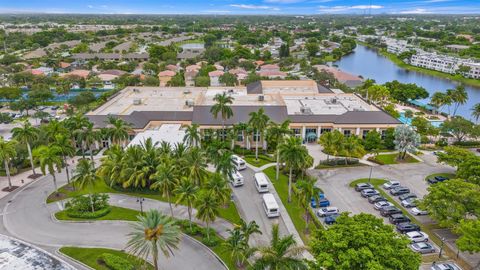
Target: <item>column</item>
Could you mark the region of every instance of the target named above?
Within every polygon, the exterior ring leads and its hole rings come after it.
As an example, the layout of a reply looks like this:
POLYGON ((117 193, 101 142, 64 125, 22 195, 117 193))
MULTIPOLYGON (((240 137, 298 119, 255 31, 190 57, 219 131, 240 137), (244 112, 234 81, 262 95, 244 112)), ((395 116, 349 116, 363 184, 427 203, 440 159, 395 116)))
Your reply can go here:
POLYGON ((359 136, 360 136, 360 129, 358 126, 356 129, 356 135, 359 136))
POLYGON ((302 126, 302 135, 301 133, 302 140, 305 140, 306 138, 306 133, 305 135, 306 131, 306 127, 304 126, 302 126))

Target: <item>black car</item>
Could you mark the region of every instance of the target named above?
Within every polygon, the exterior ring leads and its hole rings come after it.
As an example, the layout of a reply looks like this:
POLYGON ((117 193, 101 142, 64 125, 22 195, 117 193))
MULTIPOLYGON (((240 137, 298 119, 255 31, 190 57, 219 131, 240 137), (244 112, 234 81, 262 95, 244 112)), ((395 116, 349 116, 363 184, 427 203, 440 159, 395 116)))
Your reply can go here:
POLYGON ((434 184, 439 182, 443 182, 447 180, 449 180, 449 178, 442 176, 435 176, 435 177, 427 179, 427 182, 430 184, 434 184))
POLYGON ((361 191, 367 189, 371 189, 375 188, 369 183, 360 183, 356 185, 355 188, 356 191, 361 191))
POLYGON ((420 231, 420 227, 418 225, 411 223, 401 223, 396 225, 396 229, 401 233, 405 233, 413 231, 420 231))
POLYGON ((389 206, 391 207, 385 207, 380 210, 380 214, 383 216, 389 216, 395 214, 401 214, 402 212, 401 210, 394 206, 389 206))
POLYGON ((379 195, 374 195, 370 197, 369 196, 368 201, 373 204, 377 202, 383 201, 387 201, 387 199, 379 195))
POLYGON ((406 216, 402 214, 394 214, 389 217, 389 219, 390 223, 395 224, 410 222, 411 220, 406 216))
POLYGON ((409 193, 399 196, 399 200, 401 201, 406 200, 412 198, 417 198, 416 194, 412 193, 409 193))
POLYGON ((410 191, 408 188, 401 186, 397 187, 396 187, 390 190, 390 194, 394 195, 395 196, 406 194, 411 192, 410 191))

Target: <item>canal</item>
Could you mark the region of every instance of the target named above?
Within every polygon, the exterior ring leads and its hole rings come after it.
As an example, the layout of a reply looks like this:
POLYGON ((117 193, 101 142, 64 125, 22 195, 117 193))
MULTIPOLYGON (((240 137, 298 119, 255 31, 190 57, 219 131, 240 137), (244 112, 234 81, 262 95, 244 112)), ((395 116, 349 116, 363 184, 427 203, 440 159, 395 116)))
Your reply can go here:
MULTIPOLYGON (((438 91, 445 91, 453 88, 458 84, 457 82, 401 68, 387 58, 379 54, 373 49, 358 44, 355 52, 344 57, 340 60, 334 63, 342 70, 356 75, 360 75, 364 78, 374 79, 378 83, 383 83, 395 80, 404 83, 414 83, 426 89, 431 94, 438 91)), ((471 119, 471 109, 476 103, 480 103, 480 88, 469 86, 465 86, 469 98, 466 104, 462 106, 458 109, 457 113, 468 119, 471 119)), ((423 101, 428 102, 428 99, 423 101)))

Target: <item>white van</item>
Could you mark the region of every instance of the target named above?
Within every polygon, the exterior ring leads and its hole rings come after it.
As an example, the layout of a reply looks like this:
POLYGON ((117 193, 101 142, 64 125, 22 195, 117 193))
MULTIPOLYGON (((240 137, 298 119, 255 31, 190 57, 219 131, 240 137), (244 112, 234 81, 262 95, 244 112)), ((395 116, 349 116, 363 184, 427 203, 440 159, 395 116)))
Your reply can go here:
POLYGON ((245 169, 246 169, 246 163, 243 159, 236 155, 232 155, 231 157, 233 165, 234 165, 235 169, 239 171, 245 169))
POLYGON ((234 187, 241 186, 244 184, 244 179, 243 177, 238 171, 234 170, 230 176, 229 180, 230 182, 234 187))
POLYGON ((279 207, 273 195, 274 194, 268 193, 263 195, 263 207, 267 216, 270 218, 271 217, 277 217, 280 215, 279 208, 279 207))
POLYGON ((255 173, 254 178, 254 182, 258 192, 260 193, 264 193, 269 191, 268 187, 269 185, 267 177, 263 172, 258 172, 260 173, 255 173))

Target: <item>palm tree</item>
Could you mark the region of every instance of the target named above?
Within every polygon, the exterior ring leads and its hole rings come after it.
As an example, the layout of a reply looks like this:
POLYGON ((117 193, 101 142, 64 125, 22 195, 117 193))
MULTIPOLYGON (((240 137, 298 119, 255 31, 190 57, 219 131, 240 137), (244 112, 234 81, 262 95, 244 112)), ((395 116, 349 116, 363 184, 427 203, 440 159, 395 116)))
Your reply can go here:
POLYGON ((222 149, 221 151, 220 149, 220 154, 214 162, 215 167, 217 173, 221 173, 226 179, 231 177, 231 175, 233 172, 235 168, 233 164, 231 156, 232 156, 231 152, 227 150, 222 149))
POLYGON ((278 150, 279 145, 281 144, 285 136, 290 134, 292 133, 289 127, 290 122, 291 121, 287 119, 282 123, 280 125, 275 123, 276 122, 271 121, 267 133, 269 138, 275 143, 276 153, 276 178, 274 179, 278 180, 279 176, 280 160, 280 154, 278 150))
POLYGON ((132 131, 131 124, 126 122, 122 119, 113 117, 109 117, 108 120, 108 134, 111 140, 114 144, 121 144, 125 142, 128 138, 129 136, 129 132, 131 132, 132 131))
POLYGON ((300 206, 304 208, 305 210, 305 216, 306 222, 305 233, 308 234, 309 230, 310 215, 309 212, 310 203, 312 198, 316 200, 317 201, 319 200, 319 196, 320 190, 319 188, 315 186, 315 179, 313 178, 307 177, 306 179, 302 180, 297 183, 297 194, 300 206))
POLYGON ((459 85, 454 89, 447 90, 447 95, 450 95, 452 100, 454 104, 454 109, 453 114, 455 117, 458 108, 459 108, 460 105, 464 105, 467 102, 468 98, 468 94, 466 91, 464 86, 463 85, 459 85))
POLYGON ((49 142, 53 142, 54 139, 56 135, 61 134, 68 134, 68 130, 64 125, 63 123, 58 121, 59 120, 53 120, 43 127, 46 137, 49 142))
POLYGON ((39 133, 38 129, 32 126, 30 122, 27 119, 21 127, 16 127, 12 129, 13 138, 14 138, 18 141, 26 144, 30 160, 31 167, 33 175, 36 175, 31 148, 31 144, 34 140, 38 139, 38 133, 39 133))
POLYGON ((444 93, 442 92, 436 92, 431 96, 431 100, 430 102, 433 106, 437 108, 438 111, 441 111, 442 108, 447 105, 451 105, 451 98, 444 93))
POLYGON ((247 223, 242 219, 241 219, 239 227, 240 230, 243 234, 245 238, 246 243, 248 243, 251 235, 256 234, 262 234, 261 230, 260 230, 258 225, 254 220, 248 223, 247 223))
POLYGON ((405 124, 410 124, 411 122, 412 117, 413 119, 414 114, 412 110, 407 109, 407 110, 404 111, 404 115, 406 119, 406 121, 407 123, 405 124))
POLYGON ((289 136, 279 147, 280 154, 281 160, 285 162, 286 165, 289 170, 288 197, 288 202, 291 202, 292 175, 294 169, 298 169, 305 160, 308 155, 307 149, 303 146, 300 137, 289 136))
POLYGON ((255 262, 253 266, 254 270, 275 269, 279 270, 284 269, 306 270, 308 268, 305 262, 300 257, 305 248, 298 246, 292 234, 281 238, 279 234, 278 224, 274 224, 272 227, 272 238, 269 246, 259 248, 259 258, 255 262))
POLYGON ((183 140, 183 142, 190 146, 190 147, 194 146, 199 147, 200 145, 200 140, 201 136, 199 130, 199 125, 197 124, 192 124, 186 128, 185 133, 183 140))
POLYGON ((364 149, 358 138, 355 136, 350 136, 345 138, 344 137, 343 144, 342 142, 344 152, 346 156, 345 159, 345 163, 347 166, 348 162, 348 159, 353 156, 360 155, 364 153, 364 149))
POLYGON ((186 166, 184 170, 182 170, 186 176, 193 180, 196 185, 200 186, 203 182, 203 181, 207 176, 207 163, 205 154, 200 148, 196 147, 191 147, 188 152, 185 156, 185 162, 186 166))
POLYGON ((235 265, 239 268, 242 268, 245 262, 248 262, 248 259, 252 256, 256 249, 249 247, 248 243, 245 238, 245 236, 237 227, 233 230, 229 230, 230 235, 225 241, 222 245, 229 253, 233 261, 235 261, 235 265))
POLYGON ((67 161, 67 157, 73 157, 75 154, 75 148, 72 143, 71 139, 67 136, 63 134, 59 134, 55 136, 55 141, 51 144, 57 146, 60 150, 61 148, 61 153, 65 167, 67 178, 67 182, 70 183, 69 166, 67 161))
POLYGON ((176 167, 174 163, 174 160, 168 157, 164 159, 162 163, 157 167, 157 172, 151 176, 156 181, 151 185, 151 189, 156 189, 162 192, 162 196, 166 196, 168 201, 172 218, 173 216, 173 212, 171 196, 173 191, 175 187, 178 182, 178 176, 176 171, 176 167))
POLYGON ((8 180, 9 190, 13 189, 12 188, 10 172, 9 164, 11 159, 15 157, 17 153, 15 148, 18 143, 16 140, 5 141, 3 137, 1 135, 0 138, 0 160, 3 160, 7 178, 8 180))
POLYGON ((477 123, 480 117, 480 103, 477 103, 472 109, 472 115, 475 119, 475 120, 477 123))
POLYGON ((216 103, 212 106, 210 111, 213 115, 216 120, 218 118, 218 114, 221 114, 222 122, 222 132, 225 128, 225 121, 233 116, 233 112, 231 107, 230 106, 233 102, 234 98, 226 93, 226 92, 221 93, 223 94, 216 94, 214 98, 213 99, 216 103))
POLYGON ((85 150, 88 149, 90 153, 90 159, 91 157, 92 162, 94 162, 93 155, 92 145, 96 142, 98 137, 98 133, 97 132, 93 130, 93 125, 92 123, 88 123, 87 125, 81 128, 74 131, 74 134, 82 148, 82 155, 84 159, 85 157, 85 150))
POLYGON ((173 254, 173 249, 178 249, 178 245, 181 239, 180 229, 173 219, 167 216, 162 214, 157 210, 150 210, 144 215, 138 215, 138 221, 132 225, 133 231, 128 234, 129 238, 126 248, 129 252, 136 256, 140 257, 146 260, 152 255, 154 269, 159 270, 158 263, 159 252, 162 251, 165 256, 168 257, 173 254))
POLYGON ((344 136, 342 133, 337 130, 333 130, 335 131, 323 133, 320 137, 319 143, 323 146, 325 154, 326 152, 327 154, 327 162, 328 162, 330 154, 337 157, 338 153, 342 150, 342 143, 344 136))
POLYGON ((236 124, 235 126, 235 130, 238 132, 242 132, 243 144, 243 148, 247 148, 246 141, 247 143, 247 133, 248 125, 249 124, 240 122, 241 123, 236 124))
POLYGON ((197 213, 196 217, 206 223, 207 227, 207 239, 210 240, 210 223, 215 221, 216 218, 219 214, 219 210, 220 204, 217 198, 213 197, 207 192, 200 195, 196 202, 197 213))
POLYGON ((265 114, 265 112, 263 108, 259 108, 258 112, 252 112, 248 115, 250 116, 249 124, 255 131, 255 135, 257 135, 256 146, 255 145, 256 151, 256 160, 258 160, 258 142, 259 140, 260 142, 263 137, 264 130, 265 130, 269 121, 269 117, 265 114))
POLYGON ((117 183, 122 183, 122 179, 121 175, 123 168, 124 163, 123 160, 125 152, 123 150, 120 145, 114 145, 103 154, 105 154, 101 159, 101 164, 97 171, 97 175, 103 178, 111 186, 117 183))
MULTIPOLYGON (((81 159, 78 163, 76 168, 74 177, 71 179, 76 183, 77 183, 80 189, 91 188, 92 190, 96 183, 100 178, 100 177, 96 175, 92 162, 87 159, 81 159)), ((95 211, 93 200, 92 193, 91 191, 89 195, 92 212, 96 212, 95 211)))
POLYGON ((228 183, 222 175, 218 173, 214 173, 207 182, 205 186, 206 190, 211 194, 211 196, 219 200, 220 203, 226 204, 230 198, 231 190, 229 186, 228 187, 228 183))
POLYGON ((56 192, 58 189, 56 180, 55 171, 60 172, 62 167, 61 149, 57 146, 53 145, 45 146, 47 145, 43 145, 33 150, 33 156, 37 158, 39 162, 42 173, 46 175, 47 170, 50 175, 52 175, 53 179, 54 186, 56 192))
POLYGON ((183 177, 174 190, 174 193, 177 194, 177 199, 176 204, 182 203, 186 203, 188 209, 188 213, 190 224, 190 230, 192 230, 192 209, 194 201, 197 199, 197 195, 199 188, 194 182, 189 179, 185 177, 183 177))

